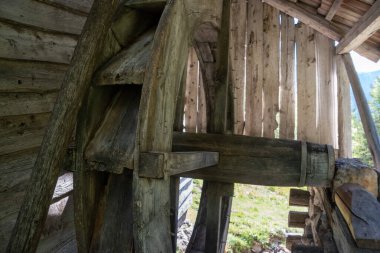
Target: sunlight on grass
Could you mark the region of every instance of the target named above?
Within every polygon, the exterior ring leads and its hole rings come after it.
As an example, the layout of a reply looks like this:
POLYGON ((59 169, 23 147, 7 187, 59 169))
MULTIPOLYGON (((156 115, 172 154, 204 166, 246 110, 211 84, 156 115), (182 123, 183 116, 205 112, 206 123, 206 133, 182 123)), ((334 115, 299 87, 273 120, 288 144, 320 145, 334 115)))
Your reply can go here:
MULTIPOLYGON (((302 229, 287 228, 288 212, 291 210, 306 211, 306 208, 289 207, 288 203, 290 187, 276 187, 254 186, 249 185, 235 184, 235 189, 229 231, 227 249, 228 252, 249 252, 253 245, 258 244, 264 248, 270 247, 272 240, 275 239, 281 241, 284 245, 286 233, 292 232, 302 233, 302 229)), ((199 205, 202 180, 194 180, 193 203, 188 216, 192 223, 195 222, 197 211, 199 205)))

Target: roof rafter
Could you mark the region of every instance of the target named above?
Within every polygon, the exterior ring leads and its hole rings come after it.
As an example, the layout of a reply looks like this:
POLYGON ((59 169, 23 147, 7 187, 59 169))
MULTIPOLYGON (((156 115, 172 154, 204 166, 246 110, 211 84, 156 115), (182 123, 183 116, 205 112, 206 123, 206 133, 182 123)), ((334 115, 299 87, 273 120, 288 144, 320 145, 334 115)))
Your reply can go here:
POLYGON ((337 53, 340 54, 346 53, 357 48, 365 41, 375 32, 380 28, 380 1, 376 1, 370 8, 358 21, 351 29, 342 39, 337 47, 337 53))

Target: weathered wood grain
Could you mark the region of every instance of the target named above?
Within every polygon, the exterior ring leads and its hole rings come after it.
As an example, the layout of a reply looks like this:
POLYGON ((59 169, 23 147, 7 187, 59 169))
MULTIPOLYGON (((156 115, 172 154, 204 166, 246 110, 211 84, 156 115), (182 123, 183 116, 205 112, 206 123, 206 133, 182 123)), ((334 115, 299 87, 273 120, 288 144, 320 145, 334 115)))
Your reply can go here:
MULTIPOLYGON (((176 101, 183 70, 187 57, 185 56, 188 49, 189 33, 188 21, 185 14, 185 7, 183 1, 173 1, 167 3, 160 20, 153 43, 151 59, 146 70, 142 92, 139 117, 140 126, 139 137, 139 147, 135 148, 140 152, 149 152, 153 151, 166 152, 171 151, 171 138, 174 121, 176 101)), ((133 228, 135 252, 173 252, 170 231, 170 182, 169 178, 159 179, 142 178, 138 176, 138 169, 135 169, 133 180, 133 207, 134 223, 133 228)))
POLYGON ((314 31, 304 24, 300 24, 297 28, 296 35, 297 59, 297 140, 306 140, 315 142, 319 142, 319 137, 317 115, 317 98, 316 69, 315 40, 314 31))
POLYGON ((290 189, 289 198, 289 206, 309 206, 309 203, 310 195, 309 191, 302 190, 298 189, 290 189))
POLYGON ((64 35, 60 35, 39 31, 32 30, 28 28, 4 23, 0 23, 0 34, 2 34, 0 41, 0 57, 5 58, 43 61, 69 64, 76 45, 78 41, 73 37, 64 35))
POLYGON ((33 0, 12 0, 11 2, 5 1, 0 1, 0 18, 19 23, 29 26, 33 26, 39 29, 43 29, 52 31, 56 31, 71 34, 80 35, 87 17, 81 15, 77 15, 67 11, 33 0))
POLYGON ((93 3, 93 0, 37 0, 39 1, 57 7, 64 9, 66 9, 70 11, 74 11, 86 14, 89 13, 93 3))
POLYGON ((320 137, 319 138, 319 142, 331 145, 335 145, 335 138, 337 130, 337 127, 335 123, 335 114, 336 98, 334 76, 335 67, 334 64, 334 49, 335 51, 334 41, 321 34, 318 32, 314 32, 316 49, 317 72, 318 84, 318 100, 317 102, 319 111, 318 124, 320 137))
POLYGON ((246 112, 245 127, 245 135, 261 137, 262 135, 262 107, 263 99, 262 95, 263 89, 263 2, 256 0, 248 1, 247 14, 247 48, 246 59, 247 63, 246 80, 246 101, 245 108, 246 112))
POLYGON ((309 216, 308 212, 307 212, 289 211, 288 218, 288 227, 303 228, 304 228, 306 223, 306 219, 310 217, 309 216))
POLYGON ((352 140, 351 117, 351 103, 350 84, 343 61, 340 55, 335 57, 336 62, 337 76, 337 81, 338 103, 338 139, 339 153, 339 157, 344 158, 352 158, 352 140))
POLYGON ((0 117, 3 116, 21 115, 28 114, 46 113, 52 111, 54 104, 57 98, 57 92, 51 92, 49 93, 40 94, 34 93, 0 93, 0 117))
POLYGON ((104 171, 121 174, 125 168, 133 169, 134 165, 133 163, 134 159, 133 154, 135 147, 138 114, 141 92, 141 88, 137 86, 133 86, 129 87, 125 87, 116 94, 106 113, 103 121, 97 130, 95 135, 86 148, 85 157, 91 168, 95 170, 104 171))
POLYGON ((196 132, 197 128, 197 121, 198 101, 198 97, 199 75, 199 68, 198 59, 194 48, 189 48, 187 67, 186 82, 185 101, 184 116, 185 124, 185 128, 186 132, 196 132))
POLYGON ((230 33, 229 37, 230 41, 229 53, 230 61, 229 59, 230 67, 230 88, 232 92, 233 120, 233 132, 236 134, 242 134, 244 127, 244 95, 245 73, 245 49, 246 41, 247 3, 243 0, 238 0, 236 1, 232 1, 230 15, 230 33))
POLYGON ((263 136, 266 137, 273 138, 275 129, 277 129, 278 125, 276 118, 279 108, 279 58, 280 31, 279 22, 279 11, 271 6, 264 4, 263 9, 263 28, 264 32, 263 39, 264 44, 263 49, 263 90, 263 136))
POLYGON ((343 2, 343 0, 334 0, 334 1, 328 12, 325 17, 326 20, 331 21, 342 4, 343 2))
POLYGON ((308 143, 306 148, 308 155, 302 152, 302 145, 299 141, 283 140, 278 140, 263 138, 233 135, 205 134, 175 133, 173 136, 173 151, 210 151, 219 152, 219 162, 218 166, 210 167, 182 174, 184 176, 224 182, 266 185, 298 186, 299 184, 310 185, 331 185, 334 168, 334 158, 331 146, 312 144, 308 143), (302 158, 306 160, 305 168, 302 169, 301 162, 302 158), (301 181, 302 170, 306 173, 301 181))
POLYGON ((376 168, 380 167, 380 143, 379 136, 370 111, 367 100, 365 96, 351 57, 349 54, 344 54, 342 57, 351 86, 355 99, 367 141, 374 163, 376 168))
POLYGON ((12 60, 0 59, 0 92, 25 92, 44 93, 59 90, 65 73, 67 69, 67 66, 62 64, 45 63, 33 61, 28 61, 12 60))
POLYGON ((295 135, 295 88, 296 84, 295 83, 295 31, 294 18, 287 15, 281 12, 281 59, 280 92, 280 106, 279 110, 280 114, 279 131, 279 137, 287 139, 294 139, 295 135))
POLYGON ((207 129, 207 107, 205 94, 205 90, 202 73, 203 72, 199 71, 199 77, 198 96, 198 104, 197 123, 197 128, 198 132, 205 133, 207 129))
POLYGON ((355 184, 344 184, 337 189, 335 195, 335 201, 345 220, 348 226, 352 236, 358 247, 370 249, 380 249, 380 233, 378 228, 380 227, 380 218, 377 211, 380 209, 380 204, 374 196, 359 185, 355 184))
POLYGON ((12 233, 11 239, 7 247, 7 252, 31 252, 36 250, 43 227, 43 222, 46 218, 48 206, 59 174, 59 164, 64 160, 65 150, 69 143, 76 121, 81 104, 89 89, 91 78, 99 58, 98 53, 102 46, 108 30, 111 26, 112 18, 118 6, 118 2, 112 2, 99 0, 94 2, 94 5, 88 18, 82 35, 75 50, 75 54, 70 67, 65 76, 58 100, 54 108, 49 126, 44 138, 31 178, 30 190, 28 190, 12 233), (97 43, 87 43, 90 41, 97 41, 97 43))

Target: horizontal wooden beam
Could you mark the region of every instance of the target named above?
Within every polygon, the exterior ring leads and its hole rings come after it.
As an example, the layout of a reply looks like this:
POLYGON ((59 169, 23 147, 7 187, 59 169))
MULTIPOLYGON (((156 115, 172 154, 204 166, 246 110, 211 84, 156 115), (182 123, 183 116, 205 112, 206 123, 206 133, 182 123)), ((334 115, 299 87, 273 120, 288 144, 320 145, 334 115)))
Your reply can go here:
POLYGON ((219 161, 218 166, 214 166, 188 172, 181 174, 181 176, 230 183, 240 183, 260 185, 292 186, 307 185, 330 185, 333 176, 335 164, 334 153, 331 146, 315 144, 297 141, 274 139, 236 135, 211 134, 179 133, 173 133, 173 151, 210 151, 219 152, 219 161))
POLYGON ((371 7, 355 24, 348 33, 346 33, 344 37, 340 40, 339 44, 337 47, 336 52, 339 54, 347 53, 357 48, 358 47, 380 28, 380 1, 376 1, 371 7))
POLYGON ((216 152, 174 152, 170 153, 158 152, 146 152, 140 153, 139 176, 142 177, 159 178, 163 178, 165 174, 170 176, 175 175, 186 172, 203 168, 217 165, 219 160, 219 154, 216 152))
POLYGON ((309 204, 310 195, 309 191, 302 190, 298 189, 290 189, 289 200, 289 206, 308 206, 309 204))
POLYGON ((290 211, 288 215, 288 227, 300 228, 304 228, 306 223, 306 219, 310 217, 309 216, 308 212, 302 212, 294 211, 290 211))

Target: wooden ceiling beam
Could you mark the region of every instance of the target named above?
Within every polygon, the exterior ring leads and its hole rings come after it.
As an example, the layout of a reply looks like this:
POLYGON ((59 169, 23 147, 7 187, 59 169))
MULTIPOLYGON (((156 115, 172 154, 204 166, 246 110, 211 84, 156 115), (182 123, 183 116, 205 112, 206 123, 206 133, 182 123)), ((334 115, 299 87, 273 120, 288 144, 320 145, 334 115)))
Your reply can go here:
POLYGON ((330 9, 325 17, 326 20, 331 21, 335 15, 337 11, 340 7, 343 2, 343 0, 335 0, 331 7, 330 8, 330 9))
POLYGON ((336 53, 341 54, 349 52, 355 49, 365 42, 370 36, 380 28, 380 1, 376 1, 374 5, 365 13, 351 29, 342 39, 337 47, 336 53))

